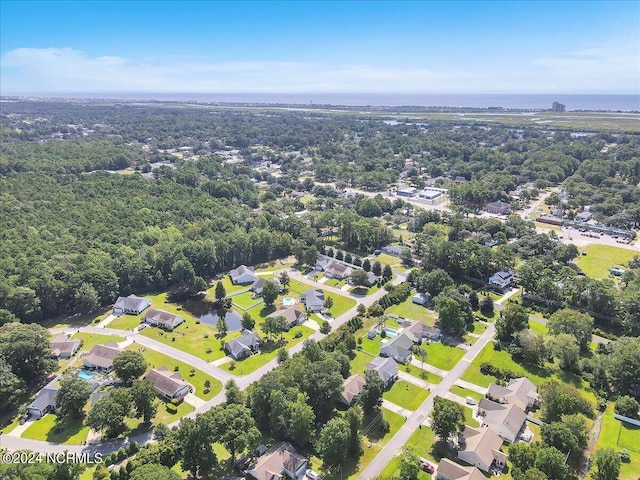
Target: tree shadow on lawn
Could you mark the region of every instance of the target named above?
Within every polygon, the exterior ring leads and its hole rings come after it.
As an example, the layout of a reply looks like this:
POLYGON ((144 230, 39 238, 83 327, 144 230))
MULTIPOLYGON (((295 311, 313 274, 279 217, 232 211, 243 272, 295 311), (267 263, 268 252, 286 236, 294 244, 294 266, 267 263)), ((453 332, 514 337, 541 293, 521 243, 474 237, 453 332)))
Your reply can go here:
POLYGON ((83 418, 64 419, 57 417, 53 427, 49 431, 46 436, 46 442, 63 443, 67 441, 72 437, 78 434, 84 426, 83 423, 83 418))
POLYGON ((275 311, 276 311, 276 309, 275 305, 266 305, 261 309, 259 314, 261 318, 264 318, 275 311))
POLYGON ((383 422, 384 418, 383 413, 380 409, 376 409, 372 412, 364 414, 362 425, 366 432, 364 435, 371 443, 376 443, 382 439, 388 432, 383 427, 383 422))

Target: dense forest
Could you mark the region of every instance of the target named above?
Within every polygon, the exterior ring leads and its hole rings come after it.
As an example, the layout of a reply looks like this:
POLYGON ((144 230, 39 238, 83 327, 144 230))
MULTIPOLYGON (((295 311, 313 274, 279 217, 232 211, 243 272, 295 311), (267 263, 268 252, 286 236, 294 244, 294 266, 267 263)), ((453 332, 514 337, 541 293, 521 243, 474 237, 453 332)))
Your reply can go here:
MULTIPOLYGON (((509 198, 508 192, 524 182, 534 182, 539 189, 563 181, 569 193, 569 208, 578 211, 590 204, 597 220, 628 228, 640 225, 640 136, 628 134, 595 133, 578 137, 537 127, 517 129, 502 126, 417 120, 389 121, 377 116, 257 109, 234 110, 176 104, 158 104, 2 101, 0 135, 0 323, 15 316, 29 322, 72 311, 85 312, 110 303, 119 295, 169 287, 189 293, 202 289, 210 278, 242 263, 253 264, 314 247, 322 251, 326 230, 336 233, 341 246, 363 255, 393 240, 388 225, 408 220, 409 206, 399 199, 343 195, 346 186, 382 191, 400 180, 422 187, 428 177, 451 189, 451 199, 461 207, 482 205, 486 201, 509 198), (307 195, 304 204, 295 192, 307 195), (118 170, 131 176, 107 173, 118 170)), ((449 269, 453 275, 485 278, 493 269, 514 264, 514 252, 505 245, 494 251, 481 245, 488 239, 515 239, 528 233, 523 221, 500 227, 467 224, 463 216, 429 219, 420 214, 411 218, 413 231, 424 234, 416 252, 432 267, 449 269), (444 224, 452 231, 443 239, 435 226, 444 224), (468 259, 463 265, 450 265, 456 256, 468 259)), ((616 300, 617 310, 627 316, 626 303, 616 300)))

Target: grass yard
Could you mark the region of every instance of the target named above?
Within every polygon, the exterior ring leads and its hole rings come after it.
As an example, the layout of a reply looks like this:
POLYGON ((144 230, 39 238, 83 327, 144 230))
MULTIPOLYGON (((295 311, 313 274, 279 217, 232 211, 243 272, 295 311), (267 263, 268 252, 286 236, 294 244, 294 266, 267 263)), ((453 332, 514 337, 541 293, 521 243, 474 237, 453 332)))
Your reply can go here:
POLYGON ((93 324, 97 324, 113 312, 111 309, 106 309, 97 313, 85 314, 76 314, 69 316, 60 316, 40 322, 42 326, 48 329, 53 328, 76 327, 82 327, 93 324))
POLYGON ((359 478, 360 473, 373 459, 390 439, 394 436, 404 423, 403 417, 381 407, 380 412, 377 416, 365 416, 363 423, 362 432, 366 432, 363 439, 363 446, 364 454, 358 459, 348 457, 341 472, 337 467, 330 472, 325 471, 321 466, 322 462, 315 456, 311 458, 309 467, 319 472, 322 476, 323 480, 354 480, 359 478), (379 428, 383 417, 389 424, 390 429, 388 433, 385 433, 379 428))
POLYGON ((194 411, 194 407, 184 401, 177 406, 177 413, 170 413, 167 409, 168 402, 163 401, 159 401, 159 402, 156 414, 152 420, 153 425, 164 424, 169 424, 189 414, 194 411))
POLYGON ((580 255, 575 261, 578 266, 586 275, 592 278, 597 279, 608 278, 610 267, 621 267, 627 269, 626 264, 638 253, 630 250, 613 246, 592 244, 580 249, 587 252, 587 255, 580 255))
POLYGON ((478 427, 480 426, 478 422, 473 417, 473 408, 471 407, 464 407, 465 421, 465 425, 468 425, 472 427, 478 427))
POLYGON ((474 391, 466 389, 460 386, 454 385, 450 390, 451 392, 465 399, 468 397, 474 398, 478 402, 484 397, 483 395, 474 391))
POLYGON ((389 307, 385 312, 388 314, 394 314, 398 316, 413 320, 421 321, 427 325, 434 326, 437 319, 437 314, 433 311, 412 302, 412 297, 410 296, 406 301, 400 304, 389 307))
POLYGON ((547 326, 537 322, 529 320, 529 329, 535 332, 536 333, 543 335, 547 335, 548 334, 548 330, 547 326))
POLYGON ((495 351, 493 343, 489 343, 480 353, 461 377, 462 379, 483 387, 488 387, 490 383, 494 382, 495 378, 491 376, 482 374, 479 369, 482 362, 488 362, 495 366, 511 370, 518 375, 526 376, 531 381, 538 386, 554 378, 563 383, 568 383, 581 390, 581 394, 595 404, 595 396, 589 389, 588 383, 576 375, 571 373, 562 371, 554 364, 547 364, 543 367, 532 367, 519 364, 515 362, 507 351, 495 351))
MULTIPOLYGON (((250 289, 251 288, 251 284, 234 285, 231 281, 229 275, 224 275, 221 280, 226 292, 227 296, 250 289)), ((214 298, 215 288, 217 281, 216 281, 211 288, 207 290, 207 296, 214 298)))
POLYGON ((385 253, 380 253, 382 254, 369 258, 372 266, 377 260, 381 264, 384 269, 384 265, 389 265, 393 268, 402 265, 402 261, 400 258, 389 255, 385 253))
POLYGON ((89 351, 96 345, 102 345, 106 344, 110 342, 114 342, 118 343, 126 340, 122 337, 110 335, 106 335, 86 333, 79 332, 74 334, 71 338, 73 340, 82 340, 82 345, 81 350, 89 351))
POLYGON ((233 305, 245 311, 253 307, 256 303, 260 304, 264 303, 262 299, 253 297, 252 292, 247 292, 235 295, 231 298, 233 305))
POLYGON ((440 342, 430 342, 423 345, 427 352, 426 362, 438 368, 445 370, 451 370, 458 362, 462 358, 466 352, 460 348, 446 345, 440 342))
POLYGON ((347 279, 339 279, 324 277, 328 279, 324 282, 324 285, 330 286, 336 288, 340 288, 345 285, 347 284, 347 279))
POLYGON ((207 375, 199 369, 195 369, 192 376, 190 372, 194 367, 151 349, 140 347, 135 344, 127 346, 127 350, 136 351, 141 351, 146 361, 150 364, 149 369, 164 366, 171 370, 177 366, 180 374, 186 381, 193 385, 195 395, 205 400, 209 400, 222 390, 222 386, 221 382, 214 378, 207 375), (207 379, 211 382, 211 388, 206 394, 204 384, 207 379))
MULTIPOLYGON (((472 333, 476 335, 480 335, 486 330, 487 326, 481 322, 475 321, 474 323, 470 325, 467 331, 467 332, 472 333)), ((472 340, 475 342, 476 339, 472 340)))
MULTIPOLYGON (((426 459, 435 466, 439 462, 440 457, 433 449, 437 439, 432 430, 423 426, 422 428, 415 431, 406 444, 415 448, 416 452, 418 456, 426 459)), ((400 471, 397 457, 394 458, 381 473, 380 478, 388 480, 391 479, 400 479, 400 471)), ((420 469, 418 476, 418 480, 431 480, 432 475, 420 469)))
POLYGON ((613 417, 614 411, 614 404, 610 402, 603 418, 602 428, 595 448, 612 448, 617 452, 623 449, 630 451, 631 463, 622 463, 619 478, 621 480, 636 480, 640 470, 640 428, 624 424, 613 417))
POLYGON ((351 374, 359 373, 363 375, 366 369, 366 365, 376 357, 370 354, 363 351, 359 351, 355 350, 355 357, 351 361, 351 374))
POLYGON ((127 315, 125 314, 111 321, 106 327, 115 329, 124 330, 132 330, 136 327, 141 324, 143 319, 138 315, 127 315))
POLYGON ((420 387, 400 379, 391 388, 391 389, 383 393, 383 398, 408 410, 415 411, 429 395, 429 391, 420 387))
POLYGON ((89 427, 83 426, 83 419, 78 419, 66 420, 61 427, 61 431, 57 431, 56 424, 57 415, 50 413, 35 421, 24 431, 21 437, 36 440, 73 445, 79 445, 86 440, 89 431, 89 427))
POLYGON ((361 346, 363 350, 370 354, 374 356, 378 355, 381 341, 379 336, 377 336, 373 339, 368 338, 365 334, 362 340, 361 346))
POLYGON ((16 415, 12 420, 12 421, 5 426, 1 428, 0 427, 0 431, 2 434, 6 434, 10 432, 18 426, 20 421, 21 415, 16 415))
POLYGON ((307 338, 315 332, 311 329, 304 326, 299 325, 292 328, 289 332, 285 332, 283 336, 285 341, 282 344, 278 343, 271 343, 268 347, 263 343, 260 353, 239 361, 225 363, 219 367, 236 375, 244 375, 254 371, 273 359, 277 357, 277 351, 283 346, 288 349, 307 338), (303 333, 299 338, 293 338, 297 331, 303 333))
MULTIPOLYGON (((203 359, 209 362, 223 357, 227 354, 222 350, 221 340, 216 337, 216 332, 214 328, 202 323, 198 323, 190 317, 185 316, 185 321, 171 332, 166 332, 160 328, 148 327, 140 331, 141 334, 175 348, 186 352, 203 359)), ((238 336, 240 332, 231 332, 223 340, 228 341, 238 336)))

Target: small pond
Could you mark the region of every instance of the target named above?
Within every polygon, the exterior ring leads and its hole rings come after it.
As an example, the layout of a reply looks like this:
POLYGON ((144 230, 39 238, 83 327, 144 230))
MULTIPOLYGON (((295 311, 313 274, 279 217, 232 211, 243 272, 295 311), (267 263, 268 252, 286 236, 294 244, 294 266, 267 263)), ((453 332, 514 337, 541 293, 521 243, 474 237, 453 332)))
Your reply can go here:
MULTIPOLYGON (((219 319, 218 310, 213 302, 189 300, 183 304, 183 308, 194 316, 198 320, 205 324, 215 327, 219 319)), ((227 325, 228 331, 238 331, 242 330, 242 315, 234 310, 226 311, 225 320, 227 325)))

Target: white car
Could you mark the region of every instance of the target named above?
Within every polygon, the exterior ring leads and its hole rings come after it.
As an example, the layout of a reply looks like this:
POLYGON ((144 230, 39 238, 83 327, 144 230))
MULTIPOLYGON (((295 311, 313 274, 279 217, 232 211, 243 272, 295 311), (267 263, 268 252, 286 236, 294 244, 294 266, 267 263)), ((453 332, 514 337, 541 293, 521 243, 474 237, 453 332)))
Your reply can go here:
POLYGON ((477 404, 476 400, 472 397, 468 396, 465 400, 467 405, 475 405, 477 404))
POLYGON ((305 478, 311 480, 317 480, 321 477, 319 477, 318 473, 317 473, 310 469, 309 468, 306 472, 305 478))

